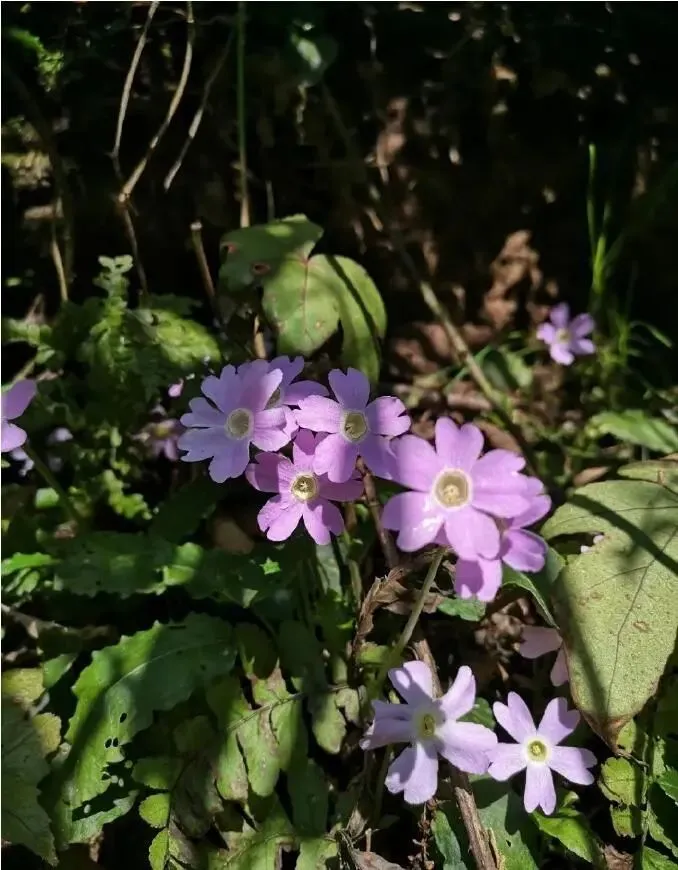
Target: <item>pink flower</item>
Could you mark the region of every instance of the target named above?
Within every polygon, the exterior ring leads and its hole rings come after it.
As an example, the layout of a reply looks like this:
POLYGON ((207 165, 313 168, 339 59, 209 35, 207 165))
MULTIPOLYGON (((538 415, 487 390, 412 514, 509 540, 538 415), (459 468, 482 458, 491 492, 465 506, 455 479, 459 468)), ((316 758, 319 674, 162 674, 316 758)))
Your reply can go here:
POLYGON ((570 321, 570 313, 568 303, 561 303, 551 310, 550 321, 539 326, 537 330, 537 337, 549 345, 549 354, 554 361, 563 365, 571 365, 576 356, 591 354, 595 352, 595 344, 587 337, 595 327, 595 322, 589 314, 580 314, 570 321))
POLYGON ((502 562, 519 571, 537 572, 544 566, 547 549, 545 542, 534 533, 527 531, 524 527, 532 524, 543 518, 550 511, 551 499, 543 491, 543 484, 537 478, 526 478, 524 494, 530 499, 528 509, 516 517, 498 522, 501 538, 500 548, 497 558, 493 559, 478 558, 474 560, 458 559, 455 571, 455 589, 460 598, 476 597, 482 601, 492 601, 502 583, 502 562))
POLYGON ((220 483, 243 474, 248 463, 251 443, 263 450, 275 451, 286 445, 291 440, 285 429, 286 421, 285 411, 282 407, 268 408, 268 404, 282 381, 282 373, 279 369, 271 372, 264 371, 268 364, 263 361, 265 367, 255 366, 239 375, 232 365, 225 366, 218 377, 210 375, 202 382, 201 391, 214 405, 202 397, 193 399, 189 404, 190 412, 181 416, 180 421, 188 430, 178 439, 178 447, 188 452, 181 457, 183 461, 194 462, 210 458, 209 474, 214 481, 220 483))
POLYGON ((535 659, 552 652, 558 651, 550 676, 551 681, 554 686, 559 686, 567 682, 569 678, 562 638, 557 630, 552 628, 535 626, 525 626, 522 633, 523 639, 520 648, 520 653, 524 658, 535 659))
POLYGON ((167 395, 171 398, 176 398, 180 397, 183 391, 185 382, 183 378, 176 382, 171 384, 167 391, 167 395))
POLYGON ((1 452, 8 452, 20 447, 26 442, 27 436, 25 431, 10 421, 17 419, 25 412, 35 396, 37 389, 35 381, 31 380, 21 380, 2 393, 1 404, 1 423, 0 446, 1 452))
POLYGON ((314 470, 319 474, 327 474, 330 481, 339 482, 349 480, 359 454, 368 466, 378 476, 387 476, 391 453, 388 440, 407 431, 411 425, 404 404, 396 397, 380 397, 368 404, 370 387, 367 377, 352 367, 345 373, 336 369, 329 373, 329 382, 337 400, 315 396, 300 400, 295 416, 300 427, 319 433, 330 433, 317 449, 314 470))
POLYGON ((329 500, 345 502, 358 498, 362 491, 362 481, 357 475, 340 484, 329 481, 326 475, 319 475, 314 472, 314 462, 318 446, 322 441, 322 437, 316 437, 308 431, 300 431, 293 445, 293 461, 279 454, 264 453, 257 456, 255 463, 250 464, 246 473, 247 479, 259 491, 279 493, 264 505, 258 516, 259 526, 271 541, 287 540, 302 519, 308 532, 317 544, 326 544, 330 542, 330 533, 337 535, 343 531, 344 523, 341 511, 329 500))
POLYGON ((580 718, 576 710, 569 711, 565 699, 557 698, 549 702, 538 728, 524 701, 514 692, 508 694, 507 704, 495 703, 493 709, 497 721, 518 743, 512 744, 500 742, 490 753, 489 775, 498 781, 505 781, 522 770, 526 770, 524 801, 525 809, 530 813, 540 806, 545 814, 549 815, 555 810, 556 798, 552 770, 573 782, 584 785, 592 784, 594 778, 589 769, 596 764, 596 758, 590 750, 560 746, 561 741, 575 730, 580 718))
POLYGON ((479 724, 456 721, 472 709, 475 701, 476 687, 474 675, 467 666, 461 667, 451 687, 442 698, 434 699, 431 670, 424 662, 412 661, 389 671, 390 680, 404 700, 405 704, 393 704, 380 701, 373 701, 375 717, 360 743, 363 749, 372 750, 394 743, 411 743, 410 747, 404 750, 390 765, 385 782, 386 788, 392 793, 403 792, 405 801, 411 804, 421 804, 432 798, 436 792, 438 779, 438 755, 442 756, 459 769, 470 773, 483 774, 488 768, 488 754, 497 746, 497 738, 491 730, 479 724))
POLYGON ((386 528, 399 531, 397 542, 401 549, 408 552, 414 551, 437 540, 454 549, 460 558, 474 560, 478 558, 497 559, 501 542, 499 530, 493 517, 509 518, 518 516, 530 508, 530 499, 526 492, 526 477, 519 473, 525 463, 523 458, 507 450, 492 450, 480 458, 484 436, 476 426, 467 423, 459 428, 449 419, 443 418, 437 421, 435 431, 435 449, 421 438, 407 434, 392 445, 394 458, 391 464, 391 474, 394 480, 415 491, 397 494, 386 503, 382 519, 386 528))

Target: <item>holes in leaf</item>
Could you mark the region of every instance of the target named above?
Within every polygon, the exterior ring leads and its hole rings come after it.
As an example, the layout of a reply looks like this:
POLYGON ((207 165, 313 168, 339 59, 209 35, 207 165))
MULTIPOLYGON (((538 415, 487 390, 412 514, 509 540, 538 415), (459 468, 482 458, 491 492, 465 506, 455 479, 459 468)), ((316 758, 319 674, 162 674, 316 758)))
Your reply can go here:
POLYGON ((119 746, 119 742, 118 738, 114 738, 112 741, 112 745, 113 747, 117 747, 119 746))
POLYGON ((122 723, 127 719, 128 714, 125 712, 124 712, 120 715, 119 720, 119 722, 122 723))
POLYGON ((111 748, 112 744, 112 738, 108 738, 105 742, 105 748, 107 749, 111 748))
POLYGON ((251 272, 255 275, 264 275, 270 271, 270 265, 266 263, 261 262, 252 264, 251 268, 251 272))
POLYGON ((237 245, 233 242, 224 242, 221 246, 221 250, 229 254, 234 253, 237 249, 237 245))

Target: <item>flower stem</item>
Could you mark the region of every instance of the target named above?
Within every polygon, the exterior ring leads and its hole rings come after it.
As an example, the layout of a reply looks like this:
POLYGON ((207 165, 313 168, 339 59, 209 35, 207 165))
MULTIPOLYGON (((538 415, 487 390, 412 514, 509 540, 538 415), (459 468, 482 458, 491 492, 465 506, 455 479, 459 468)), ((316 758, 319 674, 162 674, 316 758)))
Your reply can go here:
POLYGON ((35 469, 39 472, 45 481, 56 493, 65 511, 74 522, 79 523, 82 518, 80 516, 69 496, 63 488, 58 482, 50 469, 30 446, 26 444, 23 448, 26 454, 34 464, 35 469))

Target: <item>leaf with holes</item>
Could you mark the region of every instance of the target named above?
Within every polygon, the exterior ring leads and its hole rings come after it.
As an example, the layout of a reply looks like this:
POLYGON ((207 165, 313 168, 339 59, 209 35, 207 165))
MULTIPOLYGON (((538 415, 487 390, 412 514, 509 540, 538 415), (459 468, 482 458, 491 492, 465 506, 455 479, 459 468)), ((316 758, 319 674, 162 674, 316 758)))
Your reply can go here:
POLYGON ((561 572, 554 589, 558 619, 563 634, 573 699, 591 724, 613 747, 623 725, 642 709, 649 698, 653 696, 675 644, 678 621, 678 463, 667 461, 621 469, 627 479, 595 483, 578 489, 567 504, 558 509, 542 528, 542 535, 550 541, 568 535, 605 535, 604 540, 588 553, 571 558, 561 572))
POLYGON ((264 288, 263 307, 272 325, 276 328, 279 353, 311 355, 335 333, 340 322, 343 333, 341 358, 344 365, 353 366, 365 373, 372 382, 377 381, 380 365, 379 341, 384 337, 386 326, 386 312, 379 292, 366 271, 359 264, 347 258, 318 255, 310 258, 288 257, 282 260, 275 273, 264 276, 262 283, 264 288))
POLYGON ((73 689, 78 702, 65 737, 72 747, 62 773, 73 786, 72 798, 77 806, 104 792, 111 782, 103 777, 108 765, 125 760, 122 749, 138 732, 151 725, 155 711, 168 710, 187 698, 199 687, 230 671, 236 661, 231 627, 222 620, 199 614, 191 614, 181 623, 157 624, 150 629, 122 639, 118 644, 94 652, 91 664, 82 672, 73 689))

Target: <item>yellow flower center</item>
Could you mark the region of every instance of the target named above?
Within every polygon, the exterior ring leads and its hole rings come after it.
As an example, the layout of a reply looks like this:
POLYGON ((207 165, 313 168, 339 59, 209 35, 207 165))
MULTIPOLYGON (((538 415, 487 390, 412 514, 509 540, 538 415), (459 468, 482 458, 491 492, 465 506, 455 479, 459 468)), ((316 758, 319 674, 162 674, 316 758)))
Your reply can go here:
POLYGON ((303 473, 296 476, 291 485, 291 492, 300 502, 307 502, 317 497, 319 488, 317 479, 315 475, 311 473, 303 473))
POLYGON ((229 435, 234 438, 239 440, 249 435, 252 429, 253 417, 252 413, 248 409, 240 408, 231 412, 228 416, 225 426, 229 435))
POLYGON ((429 710, 420 714, 416 721, 416 730, 420 739, 430 739, 435 736, 437 727, 439 723, 434 711, 429 710))
POLYGON ((465 473, 457 469, 443 471, 439 476, 434 485, 434 493, 436 498, 443 507, 450 508, 460 507, 468 503, 470 499, 471 487, 471 481, 465 473))
POLYGON ((570 334, 568 329, 563 328, 556 331, 555 338, 555 343, 562 343, 567 344, 570 340, 570 334))
POLYGON ((528 759, 531 761, 540 762, 545 762, 548 756, 548 747, 541 739, 534 739, 528 742, 526 747, 528 759))
POLYGON ((368 427, 364 414, 358 411, 347 411, 344 417, 343 424, 343 434, 349 441, 356 442, 360 441, 367 433, 368 427))

